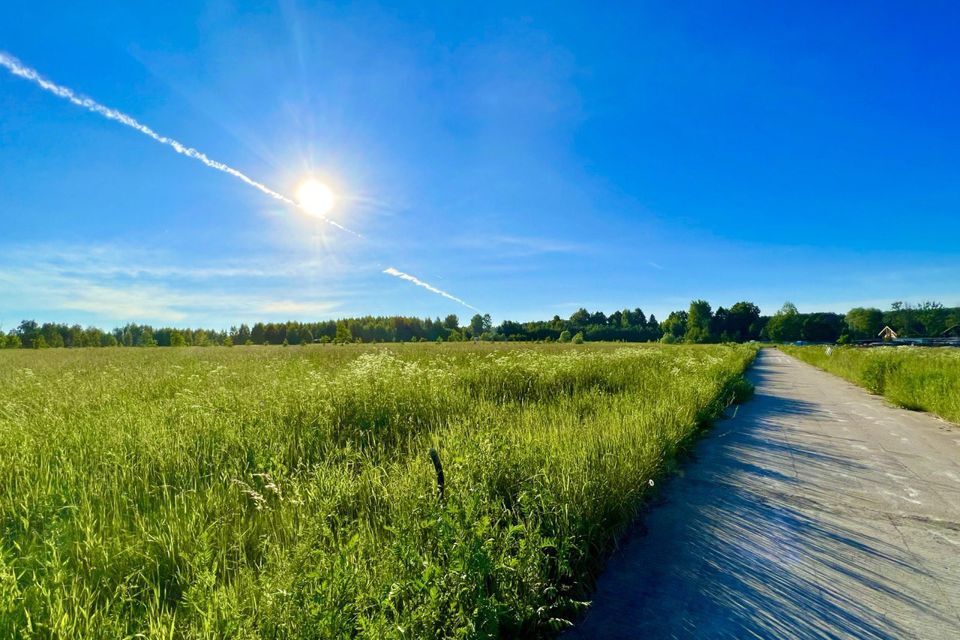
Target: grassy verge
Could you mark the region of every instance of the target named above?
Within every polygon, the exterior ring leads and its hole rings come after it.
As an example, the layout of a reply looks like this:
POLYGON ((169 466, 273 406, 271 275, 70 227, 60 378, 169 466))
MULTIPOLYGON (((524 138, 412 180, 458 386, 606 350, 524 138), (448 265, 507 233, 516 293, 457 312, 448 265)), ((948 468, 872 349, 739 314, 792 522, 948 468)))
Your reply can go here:
POLYGON ((882 395, 901 407, 931 412, 951 421, 960 423, 960 349, 943 348, 891 347, 868 348, 842 347, 825 348, 821 346, 779 347, 787 353, 866 388, 876 394, 882 395))
POLYGON ((388 638, 534 636, 562 628, 575 615, 605 554, 639 510, 649 486, 698 431, 744 388, 741 374, 756 352, 745 346, 682 347, 405 345, 332 347, 8 352, 0 354, 0 612, 0 636, 116 638, 140 634, 153 638, 353 637, 388 638), (428 449, 435 448, 444 467, 444 500, 440 500, 428 449))

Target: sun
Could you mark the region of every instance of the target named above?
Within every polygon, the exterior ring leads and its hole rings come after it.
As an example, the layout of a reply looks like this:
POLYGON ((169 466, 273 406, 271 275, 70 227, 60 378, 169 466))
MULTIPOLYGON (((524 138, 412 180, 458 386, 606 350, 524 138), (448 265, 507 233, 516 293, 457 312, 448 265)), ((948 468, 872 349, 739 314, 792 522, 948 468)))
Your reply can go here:
POLYGON ((336 198, 332 190, 324 183, 312 178, 303 181, 298 188, 297 193, 297 199, 300 207, 310 214, 317 216, 322 216, 326 214, 333 208, 336 198))

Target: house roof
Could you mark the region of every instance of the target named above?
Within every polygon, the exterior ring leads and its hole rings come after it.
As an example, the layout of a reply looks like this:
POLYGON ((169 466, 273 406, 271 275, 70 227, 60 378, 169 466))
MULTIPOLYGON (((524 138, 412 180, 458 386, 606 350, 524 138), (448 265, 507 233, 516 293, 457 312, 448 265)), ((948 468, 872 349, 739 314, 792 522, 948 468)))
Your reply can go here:
POLYGON ((941 336, 945 337, 953 335, 960 337, 960 324, 956 324, 943 331, 940 335, 941 336))

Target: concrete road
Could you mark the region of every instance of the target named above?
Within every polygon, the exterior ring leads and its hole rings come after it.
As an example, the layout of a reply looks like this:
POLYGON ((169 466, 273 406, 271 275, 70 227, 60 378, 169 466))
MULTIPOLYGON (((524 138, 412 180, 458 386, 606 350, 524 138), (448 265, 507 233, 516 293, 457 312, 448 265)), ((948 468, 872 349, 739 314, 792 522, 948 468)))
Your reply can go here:
POLYGON ((720 421, 695 449, 695 458, 680 475, 667 481, 660 502, 644 516, 645 532, 633 536, 610 561, 586 618, 564 638, 753 638, 960 639, 960 428, 927 415, 894 408, 860 388, 771 349, 763 350, 750 373, 757 393, 732 419, 720 421))

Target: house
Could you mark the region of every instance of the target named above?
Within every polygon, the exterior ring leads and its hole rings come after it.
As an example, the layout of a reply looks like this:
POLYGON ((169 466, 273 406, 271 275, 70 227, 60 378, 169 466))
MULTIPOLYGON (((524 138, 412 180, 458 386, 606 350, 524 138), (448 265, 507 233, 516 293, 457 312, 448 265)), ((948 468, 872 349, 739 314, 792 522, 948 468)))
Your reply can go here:
POLYGON ((890 326, 884 326, 882 330, 879 332, 878 336, 885 341, 894 340, 898 339, 898 335, 890 326))
POLYGON ((938 337, 947 338, 960 338, 960 324, 956 324, 943 331, 938 337))

